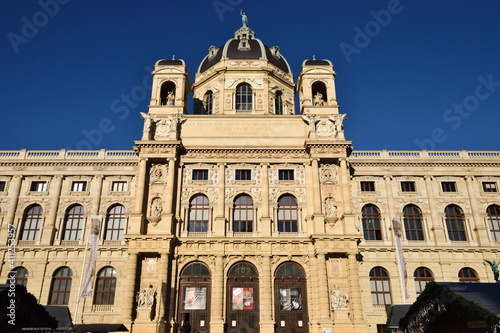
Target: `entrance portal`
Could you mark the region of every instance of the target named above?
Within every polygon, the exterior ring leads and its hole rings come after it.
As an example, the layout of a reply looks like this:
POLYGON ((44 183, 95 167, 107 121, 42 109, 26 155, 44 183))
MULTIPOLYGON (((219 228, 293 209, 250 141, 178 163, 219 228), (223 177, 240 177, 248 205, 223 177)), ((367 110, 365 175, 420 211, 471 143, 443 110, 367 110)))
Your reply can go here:
POLYGON ((229 270, 227 286, 227 332, 230 333, 255 333, 259 332, 259 289, 258 274, 256 268, 251 264, 247 262, 241 262, 236 264, 229 270))

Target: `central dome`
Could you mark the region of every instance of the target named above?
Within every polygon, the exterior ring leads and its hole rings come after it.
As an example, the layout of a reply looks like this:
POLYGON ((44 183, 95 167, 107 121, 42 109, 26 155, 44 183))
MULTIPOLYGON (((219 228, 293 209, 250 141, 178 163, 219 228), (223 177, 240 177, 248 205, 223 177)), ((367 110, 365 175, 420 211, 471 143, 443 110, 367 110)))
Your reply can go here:
POLYGON ((209 47, 209 54, 204 58, 199 67, 197 74, 201 74, 216 64, 222 59, 247 60, 260 60, 267 59, 269 63, 286 73, 292 75, 289 65, 285 58, 281 55, 277 46, 269 47, 263 43, 258 38, 254 38, 254 32, 244 24, 240 29, 235 32, 235 37, 228 40, 225 44, 218 48, 214 46, 209 47))

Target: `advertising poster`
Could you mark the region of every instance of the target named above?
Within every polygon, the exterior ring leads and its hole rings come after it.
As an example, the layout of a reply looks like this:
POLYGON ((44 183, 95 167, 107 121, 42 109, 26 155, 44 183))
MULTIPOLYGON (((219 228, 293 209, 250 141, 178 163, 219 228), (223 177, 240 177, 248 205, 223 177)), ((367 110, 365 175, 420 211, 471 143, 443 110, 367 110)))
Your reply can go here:
POLYGON ((232 310, 253 310, 254 308, 253 292, 253 288, 232 288, 232 310))
POLYGON ((280 288, 279 293, 280 310, 283 311, 302 310, 302 297, 301 288, 280 288))
POLYGON ((185 287, 184 304, 184 310, 206 310, 207 287, 185 287))

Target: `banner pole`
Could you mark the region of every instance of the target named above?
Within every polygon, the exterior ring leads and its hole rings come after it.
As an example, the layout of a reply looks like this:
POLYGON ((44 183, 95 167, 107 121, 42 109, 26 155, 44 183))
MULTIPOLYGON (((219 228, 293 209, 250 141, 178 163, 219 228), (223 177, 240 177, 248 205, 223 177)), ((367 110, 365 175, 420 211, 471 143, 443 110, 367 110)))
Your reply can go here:
POLYGON ((81 275, 79 287, 77 297, 78 295, 75 310, 74 320, 74 324, 76 324, 77 317, 79 304, 81 296, 80 294, 84 278, 84 272, 86 260, 90 238, 90 232, 92 223, 90 221, 86 239, 86 245, 84 254, 84 258, 82 264, 81 275))

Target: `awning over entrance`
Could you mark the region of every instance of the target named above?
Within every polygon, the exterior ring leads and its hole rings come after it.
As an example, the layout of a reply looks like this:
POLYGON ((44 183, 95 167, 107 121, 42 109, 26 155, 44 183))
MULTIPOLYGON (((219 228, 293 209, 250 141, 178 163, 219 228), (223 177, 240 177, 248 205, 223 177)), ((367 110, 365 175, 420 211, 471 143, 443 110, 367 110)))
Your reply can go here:
POLYGON ((74 332, 79 333, 99 333, 122 332, 128 332, 128 329, 122 324, 81 324, 79 325, 75 325, 73 326, 74 330, 74 332))

